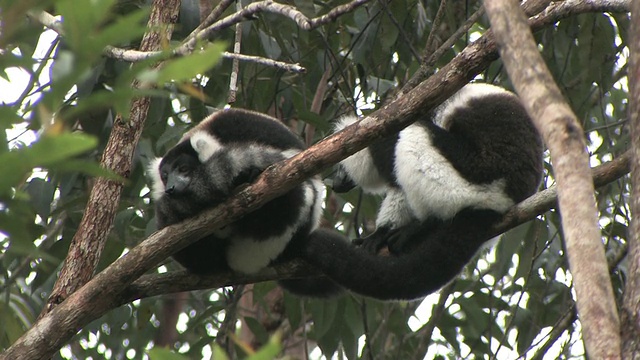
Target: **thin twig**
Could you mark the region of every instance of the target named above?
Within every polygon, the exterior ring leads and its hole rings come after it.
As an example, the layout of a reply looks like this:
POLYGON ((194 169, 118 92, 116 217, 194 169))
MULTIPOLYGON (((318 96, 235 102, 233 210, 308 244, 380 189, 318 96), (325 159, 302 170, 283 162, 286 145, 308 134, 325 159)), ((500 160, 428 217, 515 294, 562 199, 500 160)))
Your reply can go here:
MULTIPOLYGON (((236 59, 242 61, 251 62, 266 66, 278 68, 289 72, 300 73, 305 73, 307 69, 297 63, 288 63, 257 56, 231 53, 226 51, 222 53, 223 58, 232 59, 236 59)), ((145 60, 152 57, 159 56, 162 52, 145 52, 134 50, 128 50, 109 46, 104 49, 104 54, 109 57, 129 62, 137 62, 145 60)))
POLYGON ((416 60, 421 60, 420 56, 418 52, 410 41, 410 37, 409 36, 401 25, 400 25, 388 6, 388 0, 379 0, 379 4, 380 3, 384 9, 386 14, 391 21, 399 32, 401 40, 403 40, 416 60))
MULTIPOLYGON (((450 36, 440 47, 429 56, 424 53, 423 61, 418 70, 412 77, 403 87, 397 96, 401 96, 414 87, 433 73, 433 66, 440 57, 445 53, 450 50, 457 40, 469 30, 484 14, 484 7, 480 7, 476 12, 470 16, 464 24, 457 29, 455 33, 450 36)), ((429 49, 426 47, 425 51, 429 49)))
MULTIPOLYGON (((346 128, 295 156, 266 169, 254 183, 216 208, 209 210, 180 224, 173 225, 154 233, 134 247, 124 256, 116 260, 46 316, 38 321, 6 350, 0 355, 0 359, 32 359, 36 357, 51 356, 81 328, 114 307, 116 303, 121 304, 125 295, 133 297, 130 287, 143 274, 169 256, 197 239, 253 210, 290 189, 310 176, 323 170, 379 139, 408 126, 417 114, 428 111, 443 101, 490 64, 496 55, 497 47, 489 32, 462 52, 440 71, 418 86, 404 97, 396 100, 380 109, 363 121, 346 128)), ((629 1, 620 0, 614 1, 567 0, 556 4, 553 11, 548 11, 542 16, 529 22, 536 29, 554 23, 564 17, 586 12, 628 12, 629 1)), ((280 278, 312 276, 313 270, 306 267, 297 273, 283 264, 277 268, 285 271, 278 273, 276 268, 263 269, 261 279, 256 275, 242 278, 246 283, 280 278)), ((167 286, 206 285, 201 278, 191 276, 179 284, 175 277, 167 286)), ((506 226, 513 226, 529 219, 523 214, 516 213, 523 208, 515 208, 506 226)), ((534 202, 532 210, 544 212, 541 202, 534 202)), ((221 286, 240 283, 228 278, 221 286)), ((547 209, 554 204, 555 198, 549 198, 546 203, 547 209)), ((167 290, 152 286, 149 291, 167 290)), ((299 260, 285 265, 301 265, 299 260)), ((628 171, 628 157, 623 170, 628 171)), ((216 276, 219 285, 223 280, 216 276)), ((608 175, 616 175, 609 170, 608 175)))
POLYGON ((232 59, 236 59, 242 61, 251 62, 266 66, 277 68, 283 70, 290 72, 299 73, 305 73, 307 69, 297 63, 287 63, 266 58, 257 56, 248 55, 231 53, 227 52, 223 52, 222 54, 224 58, 232 59))
POLYGON ((425 62, 432 50, 438 29, 444 17, 447 3, 448 0, 442 0, 434 18, 432 22, 431 30, 430 30, 421 59, 420 58, 421 62, 425 62))
POLYGON ((187 37, 187 39, 194 37, 202 30, 208 26, 212 24, 219 19, 222 14, 235 0, 221 0, 215 8, 211 12, 187 37))
MULTIPOLYGON (((232 63, 232 69, 230 77, 229 89, 228 104, 235 104, 238 85, 239 67, 239 58, 233 58, 232 63)), ((236 24, 235 34, 234 49, 233 54, 237 55, 241 53, 242 31, 242 26, 241 22, 236 24)), ((240 1, 237 1, 236 5, 236 9, 239 13, 242 9, 242 5, 240 1)))
POLYGON ((338 6, 334 8, 326 14, 310 19, 293 6, 276 3, 270 0, 266 0, 249 4, 241 11, 228 16, 207 27, 201 31, 195 36, 186 40, 183 44, 174 51, 178 54, 190 53, 199 41, 210 39, 221 30, 229 27, 244 20, 252 18, 256 14, 262 12, 279 14, 292 20, 303 30, 310 30, 330 22, 342 15, 371 0, 355 0, 349 3, 338 6))

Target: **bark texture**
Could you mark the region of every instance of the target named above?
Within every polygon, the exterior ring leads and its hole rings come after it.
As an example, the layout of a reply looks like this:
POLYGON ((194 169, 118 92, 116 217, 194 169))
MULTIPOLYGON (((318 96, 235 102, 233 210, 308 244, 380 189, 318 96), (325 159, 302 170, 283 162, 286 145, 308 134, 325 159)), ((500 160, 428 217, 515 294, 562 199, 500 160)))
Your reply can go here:
POLYGON ((500 54, 509 75, 528 112, 542 135, 549 149, 554 167, 554 173, 558 186, 558 200, 568 257, 575 290, 585 346, 589 357, 596 359, 619 359, 621 353, 618 315, 599 229, 593 182, 590 175, 589 161, 582 129, 553 79, 540 54, 526 19, 515 0, 485 0, 485 6, 495 36, 500 46, 500 54))
POLYGON ((630 49, 629 70, 629 114, 631 126, 631 143, 632 147, 631 176, 632 190, 630 200, 630 206, 632 214, 630 233, 628 237, 628 253, 627 257, 628 263, 627 279, 621 312, 622 355, 624 359, 640 359, 640 220, 639 216, 640 212, 640 0, 632 1, 631 16, 631 26, 629 40, 630 49))
MULTIPOLYGON (((82 327, 127 299, 143 296, 141 281, 135 281, 147 271, 176 251, 227 223, 236 219, 288 190, 311 175, 321 171, 377 140, 408 125, 417 115, 434 107, 455 92, 497 58, 497 48, 492 36, 490 31, 462 52, 439 72, 399 99, 389 104, 365 121, 350 127, 324 140, 293 158, 273 166, 263 173, 255 183, 221 205, 183 223, 168 227, 154 233, 124 256, 117 260, 36 323, 2 355, 0 359, 36 359, 49 357, 62 346, 82 327)), ((206 278, 189 278, 191 289, 209 287, 214 287, 292 277, 308 276, 312 272, 300 262, 293 262, 264 270, 251 277, 228 274, 206 278)), ((567 0, 550 6, 548 10, 531 21, 531 26, 537 29, 555 22, 561 18, 582 12, 627 11, 626 2, 621 0, 604 2, 567 0)), ((178 279, 173 273, 167 284, 178 279)), ((154 292, 150 287, 146 295, 154 292)))
MULTIPOLYGON (((116 214, 123 186, 122 182, 100 178, 95 183, 91 191, 87 206, 77 232, 74 236, 57 280, 47 302, 40 315, 42 317, 88 281, 94 274, 116 214)), ((137 98, 132 104, 128 120, 123 118, 121 114, 117 115, 107 144, 102 156, 101 163, 103 167, 116 173, 125 179, 129 177, 132 165, 133 154, 139 140, 148 111, 150 98, 137 98)), ((159 51, 162 42, 170 39, 174 24, 177 20, 180 0, 154 0, 148 26, 151 30, 144 35, 141 44, 141 51, 159 51)), ((139 84, 133 83, 134 89, 139 84)))

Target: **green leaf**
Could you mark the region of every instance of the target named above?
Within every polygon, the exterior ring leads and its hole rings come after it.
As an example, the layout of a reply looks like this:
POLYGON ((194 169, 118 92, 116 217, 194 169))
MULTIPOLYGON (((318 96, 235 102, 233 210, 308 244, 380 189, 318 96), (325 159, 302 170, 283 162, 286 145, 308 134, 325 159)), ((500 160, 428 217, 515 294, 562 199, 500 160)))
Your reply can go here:
POLYGON ((148 8, 143 8, 122 17, 118 17, 113 23, 103 29, 101 29, 95 38, 95 41, 99 44, 101 49, 108 45, 117 45, 128 42, 134 39, 141 37, 147 29, 144 23, 144 19, 148 16, 148 8))
MULTIPOLYGON (((93 148, 97 145, 97 141, 94 137, 88 136, 78 133, 64 133, 53 135, 45 135, 28 147, 0 154, 0 170, 4 175, 0 180, 0 194, 6 194, 13 187, 17 186, 21 180, 25 178, 31 171, 35 167, 47 167, 55 164, 82 153, 93 148)), ((65 167, 61 163, 60 167, 65 167)))
POLYGON ((269 339, 268 343, 259 349, 256 353, 252 355, 247 357, 246 360, 270 360, 275 358, 279 354, 282 349, 280 335, 277 333, 269 339))
POLYGON ((24 333, 25 329, 21 325, 19 320, 15 313, 11 310, 9 305, 0 301, 0 321, 2 321, 3 326, 1 327, 0 334, 0 343, 5 348, 12 344, 15 341, 24 333))
POLYGON ((147 355, 148 355, 150 360, 189 360, 189 358, 183 355, 174 352, 166 348, 160 348, 156 347, 147 351, 147 355))
POLYGON ((285 312, 289 322, 293 328, 297 328, 301 325, 303 315, 302 310, 301 299, 288 293, 289 292, 285 292, 283 297, 284 301, 284 306, 285 312))
POLYGON ((345 318, 344 320, 347 326, 351 331, 352 334, 357 338, 361 336, 364 332, 364 327, 361 310, 359 308, 360 305, 356 302, 354 298, 350 296, 348 297, 345 296, 346 300, 345 305, 345 309, 344 314, 345 318))
POLYGON ((252 317, 244 317, 245 322, 251 331, 258 341, 262 343, 266 343, 269 338, 268 333, 262 324, 256 319, 252 317))
POLYGON ((162 85, 168 82, 173 81, 180 82, 192 80, 196 75, 204 73, 218 63, 226 46, 223 42, 216 42, 211 44, 204 50, 179 58, 167 60, 161 68, 157 70, 150 70, 139 74, 138 79, 142 81, 153 83, 157 85, 162 85))
POLYGON ((224 350, 217 344, 213 342, 212 347, 213 347, 212 352, 212 359, 219 360, 228 360, 228 357, 224 350))
POLYGON ((97 54, 94 52, 102 50, 103 45, 94 43, 97 34, 97 30, 111 12, 110 10, 115 1, 113 0, 95 0, 78 2, 74 0, 60 0, 56 2, 57 10, 64 20, 63 25, 67 44, 79 54, 88 57, 95 57, 100 55, 99 51, 97 54))
POLYGON ((329 301, 331 302, 316 300, 314 300, 309 302, 308 308, 312 316, 314 323, 313 333, 316 339, 322 338, 326 332, 330 329, 335 319, 337 313, 338 305, 336 301, 329 301))
POLYGON ((32 206, 41 218, 46 219, 49 217, 53 200, 55 189, 54 185, 52 183, 41 178, 32 178, 24 189, 29 195, 29 199, 32 206))

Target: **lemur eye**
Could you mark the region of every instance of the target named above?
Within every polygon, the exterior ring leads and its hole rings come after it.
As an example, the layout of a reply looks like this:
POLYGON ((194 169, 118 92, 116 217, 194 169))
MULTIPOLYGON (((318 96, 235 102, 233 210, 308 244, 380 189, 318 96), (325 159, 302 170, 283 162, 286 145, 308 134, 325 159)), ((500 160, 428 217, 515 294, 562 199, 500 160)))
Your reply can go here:
POLYGON ((188 173, 190 170, 189 166, 185 165, 181 165, 178 169, 179 172, 182 173, 188 173))
POLYGON ((163 181, 167 179, 168 175, 168 173, 165 169, 165 171, 162 171, 161 174, 161 178, 163 181))

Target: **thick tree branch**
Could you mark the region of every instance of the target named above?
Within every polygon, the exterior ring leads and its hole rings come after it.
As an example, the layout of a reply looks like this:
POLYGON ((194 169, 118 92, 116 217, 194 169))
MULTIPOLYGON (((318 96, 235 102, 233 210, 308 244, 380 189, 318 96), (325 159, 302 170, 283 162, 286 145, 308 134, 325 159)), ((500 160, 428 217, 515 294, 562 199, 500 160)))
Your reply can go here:
POLYGON ((640 1, 633 1, 631 12, 631 26, 629 40, 630 55, 629 60, 629 113, 631 132, 632 159, 631 164, 631 184, 632 188, 629 205, 632 215, 628 240, 628 263, 627 280, 623 297, 623 303, 621 309, 621 319, 622 349, 623 359, 640 359, 640 216, 640 87, 640 1))
MULTIPOLYGON (((77 231, 73 238, 68 252, 57 280, 47 302, 40 315, 41 317, 87 282, 93 276, 115 217, 124 183, 99 177, 90 194, 88 203, 77 231)), ((138 142, 146 118, 150 100, 148 97, 133 101, 128 121, 123 119, 121 113, 117 116, 101 160, 101 165, 124 178, 128 178, 132 167, 133 154, 138 142)), ((159 50, 161 42, 170 39, 173 27, 172 23, 177 17, 180 0, 157 0, 153 2, 148 28, 153 29, 144 35, 141 45, 141 51, 159 50), (159 30, 163 24, 165 31, 159 30)), ((138 87, 135 82, 132 87, 138 87)))
MULTIPOLYGON (((222 205, 185 222, 159 230, 109 266, 47 315, 38 321, 2 355, 0 359, 36 359, 50 356, 75 334, 78 329, 107 311, 120 295, 118 289, 125 289, 138 278, 173 253, 224 224, 236 219, 271 199, 285 192, 306 178, 327 168, 371 143, 408 125, 413 119, 446 99, 487 66, 497 57, 496 46, 489 32, 462 52, 435 75, 419 85, 404 96, 387 105, 368 118, 320 142, 293 158, 267 169, 252 186, 245 189, 222 205)), ((570 11, 558 12, 548 12, 532 21, 532 26, 537 29, 547 24, 552 24, 561 18, 574 14, 570 11)), ((588 8, 583 11, 629 11, 624 7, 625 1, 615 1, 588 8)), ((575 3, 577 9, 582 9, 579 2, 570 0, 565 2, 575 3)))
POLYGON ((576 302, 582 325, 584 343, 590 357, 601 359, 620 359, 619 320, 600 233, 593 184, 589 176, 589 160, 583 135, 580 125, 568 104, 564 100, 560 91, 541 56, 523 13, 514 0, 485 0, 485 7, 497 40, 500 45, 500 55, 515 88, 550 150, 551 158, 554 165, 554 173, 558 186, 558 196, 559 208, 562 214, 562 225, 567 252, 577 298, 576 302))
MULTIPOLYGON (((269 280, 303 277, 311 277, 318 274, 316 270, 306 265, 303 261, 298 260, 278 265, 254 275, 241 275, 233 273, 227 273, 204 277, 198 277, 185 271, 157 274, 144 275, 130 285, 119 298, 116 304, 124 304, 137 299, 170 293, 227 286, 237 284, 246 284, 269 280)), ((512 208, 504 217, 503 221, 493 230, 496 235, 501 234, 521 224, 531 220, 557 206, 557 187, 553 186, 548 189, 535 194, 512 208)), ((592 175, 595 186, 600 187, 615 181, 629 172, 631 150, 612 161, 602 164, 592 170, 592 175)))

